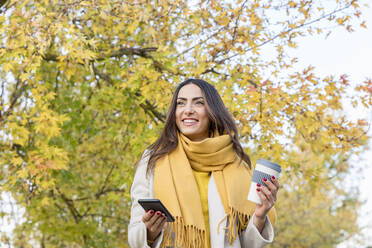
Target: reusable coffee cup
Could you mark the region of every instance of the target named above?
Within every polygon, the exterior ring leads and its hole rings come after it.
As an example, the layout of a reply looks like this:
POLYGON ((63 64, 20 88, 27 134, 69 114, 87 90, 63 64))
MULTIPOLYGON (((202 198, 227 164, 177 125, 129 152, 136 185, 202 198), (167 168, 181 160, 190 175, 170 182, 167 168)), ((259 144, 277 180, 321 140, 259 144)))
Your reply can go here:
POLYGON ((272 182, 271 178, 273 175, 276 179, 278 178, 281 171, 281 166, 279 165, 264 159, 259 159, 256 164, 256 166, 252 176, 250 190, 249 189, 248 200, 249 200, 258 204, 262 204, 262 202, 257 193, 256 188, 257 190, 257 185, 258 183, 262 185, 262 186, 266 186, 266 185, 263 180, 263 178, 267 178, 266 179, 271 181, 272 182))

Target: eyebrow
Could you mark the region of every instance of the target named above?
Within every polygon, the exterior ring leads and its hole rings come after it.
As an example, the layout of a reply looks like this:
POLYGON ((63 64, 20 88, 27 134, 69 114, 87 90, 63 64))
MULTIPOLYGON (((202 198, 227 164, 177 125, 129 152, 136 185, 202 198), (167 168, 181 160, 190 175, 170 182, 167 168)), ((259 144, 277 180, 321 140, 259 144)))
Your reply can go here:
MULTIPOLYGON (((195 100, 203 99, 204 101, 204 98, 202 97, 195 97, 191 99, 193 100, 191 101, 197 101, 195 100)), ((182 97, 178 97, 177 100, 187 100, 187 98, 182 97)))

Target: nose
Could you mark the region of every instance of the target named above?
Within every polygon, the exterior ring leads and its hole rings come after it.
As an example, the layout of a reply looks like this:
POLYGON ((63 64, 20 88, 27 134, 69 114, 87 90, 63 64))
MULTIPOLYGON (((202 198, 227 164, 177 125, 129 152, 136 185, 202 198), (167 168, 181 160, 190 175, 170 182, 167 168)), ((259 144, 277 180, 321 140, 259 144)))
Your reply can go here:
POLYGON ((185 114, 189 115, 195 112, 194 111, 192 104, 188 104, 185 109, 185 114))

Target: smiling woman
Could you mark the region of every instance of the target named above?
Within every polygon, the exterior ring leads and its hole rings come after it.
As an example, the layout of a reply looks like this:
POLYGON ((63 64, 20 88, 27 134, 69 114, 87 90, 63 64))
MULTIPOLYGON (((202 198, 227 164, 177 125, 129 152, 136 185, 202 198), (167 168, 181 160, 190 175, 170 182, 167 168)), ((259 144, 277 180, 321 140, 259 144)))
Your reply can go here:
POLYGON ((188 84, 181 88, 178 95, 177 99, 176 116, 176 123, 179 130, 183 134, 193 141, 199 141, 204 139, 209 136, 209 120, 205 103, 205 98, 200 88, 194 84, 188 84))
POLYGON ((251 163, 249 157, 244 151, 238 139, 238 132, 234 121, 217 91, 211 84, 199 79, 189 79, 177 86, 173 97, 162 133, 155 143, 148 148, 139 163, 131 189, 132 204, 131 217, 129 227, 129 244, 133 247, 240 247, 262 247, 272 242, 274 237, 272 223, 275 219, 275 211, 273 207, 279 187, 279 182, 274 178, 265 181, 266 185, 257 185, 257 193, 263 204, 255 204, 247 200, 251 178, 251 163), (138 199, 158 198, 174 217, 175 221, 170 224, 166 225, 166 217, 163 212, 150 210, 144 211, 139 204, 138 199))

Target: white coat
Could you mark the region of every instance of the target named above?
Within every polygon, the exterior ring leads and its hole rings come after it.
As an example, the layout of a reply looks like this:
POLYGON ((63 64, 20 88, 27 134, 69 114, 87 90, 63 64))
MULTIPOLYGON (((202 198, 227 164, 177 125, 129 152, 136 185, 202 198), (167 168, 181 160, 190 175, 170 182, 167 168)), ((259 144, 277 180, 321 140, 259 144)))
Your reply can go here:
MULTIPOLYGON (((222 227, 226 227, 226 219, 221 223, 219 232, 216 231, 219 223, 226 215, 213 176, 211 176, 208 186, 208 205, 209 211, 210 239, 211 248, 238 248, 242 247, 247 248, 259 248, 264 246, 273 241, 274 235, 273 228, 267 216, 265 224, 261 235, 253 223, 254 215, 250 220, 246 230, 241 233, 231 245, 222 227)), ((128 239, 130 247, 135 248, 150 248, 147 244, 147 233, 145 224, 141 221, 145 211, 138 203, 138 199, 154 198, 153 181, 153 174, 146 176, 148 157, 144 157, 139 162, 131 189, 131 194, 132 204, 130 222, 128 229, 128 239)), ((160 247, 164 233, 162 232, 151 247, 156 248, 160 247)))

